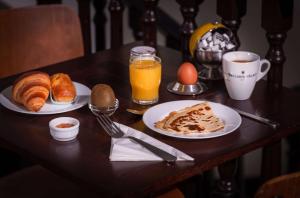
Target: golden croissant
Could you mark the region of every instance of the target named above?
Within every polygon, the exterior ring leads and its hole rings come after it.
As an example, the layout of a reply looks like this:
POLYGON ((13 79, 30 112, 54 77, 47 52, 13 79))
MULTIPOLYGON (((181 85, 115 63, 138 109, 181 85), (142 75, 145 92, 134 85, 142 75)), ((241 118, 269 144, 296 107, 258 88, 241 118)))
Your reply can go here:
POLYGON ((37 72, 29 72, 22 75, 15 81, 12 90, 12 97, 15 102, 24 106, 27 110, 36 112, 38 111, 42 108, 46 101, 49 95, 50 89, 50 78, 48 74, 43 72, 41 72, 35 71, 37 72))

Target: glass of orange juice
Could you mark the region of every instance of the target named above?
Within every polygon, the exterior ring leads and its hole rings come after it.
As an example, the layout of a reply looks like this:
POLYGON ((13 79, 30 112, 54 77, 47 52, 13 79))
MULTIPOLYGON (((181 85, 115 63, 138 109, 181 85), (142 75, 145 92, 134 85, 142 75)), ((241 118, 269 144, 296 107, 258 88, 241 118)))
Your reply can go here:
POLYGON ((161 80, 161 72, 162 68, 161 63, 161 59, 154 55, 142 55, 138 56, 132 57, 130 59, 129 74, 130 72, 130 82, 132 90, 132 98, 133 102, 144 105, 152 104, 157 102, 159 97, 159 88, 161 80))

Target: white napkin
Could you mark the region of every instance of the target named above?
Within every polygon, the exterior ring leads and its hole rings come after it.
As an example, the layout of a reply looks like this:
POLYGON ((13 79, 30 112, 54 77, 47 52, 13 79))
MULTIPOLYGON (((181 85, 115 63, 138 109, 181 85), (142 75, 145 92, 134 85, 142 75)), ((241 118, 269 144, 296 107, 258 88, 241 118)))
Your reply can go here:
MULTIPOLYGON (((162 159, 151 152, 139 144, 133 141, 128 138, 112 138, 111 143, 111 148, 110 157, 109 157, 111 161, 162 161, 162 159)), ((119 126, 124 133, 128 135, 133 136, 157 147, 177 157, 177 161, 181 161, 185 160, 192 161, 195 159, 188 155, 168 145, 153 138, 146 134, 124 125, 115 122, 115 124, 119 126)))

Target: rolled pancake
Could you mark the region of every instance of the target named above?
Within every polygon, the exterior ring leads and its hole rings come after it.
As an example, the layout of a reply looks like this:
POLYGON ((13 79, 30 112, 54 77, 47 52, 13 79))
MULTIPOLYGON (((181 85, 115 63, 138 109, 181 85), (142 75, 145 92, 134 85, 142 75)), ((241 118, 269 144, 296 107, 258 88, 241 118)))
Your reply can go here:
POLYGON ((211 107, 209 106, 208 102, 204 102, 176 111, 172 112, 162 120, 155 123, 155 127, 163 130, 186 134, 193 133, 207 133, 217 131, 224 128, 224 124, 222 120, 215 116, 213 112, 211 107))

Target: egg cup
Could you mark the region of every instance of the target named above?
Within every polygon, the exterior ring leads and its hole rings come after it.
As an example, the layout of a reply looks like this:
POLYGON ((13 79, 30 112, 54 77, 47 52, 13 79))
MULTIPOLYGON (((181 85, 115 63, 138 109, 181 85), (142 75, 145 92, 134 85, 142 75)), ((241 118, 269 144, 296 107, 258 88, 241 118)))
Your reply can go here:
POLYGON ((202 93, 206 91, 207 90, 207 86, 203 83, 198 81, 194 84, 190 85, 186 85, 179 83, 181 82, 174 81, 172 82, 170 82, 167 86, 167 90, 172 93, 174 93, 180 95, 197 95, 202 93))
POLYGON ((117 99, 116 98, 112 106, 102 107, 96 107, 95 105, 91 104, 91 100, 88 105, 93 114, 95 114, 97 116, 99 114, 105 114, 109 116, 113 115, 115 111, 116 111, 119 106, 119 100, 117 99))

